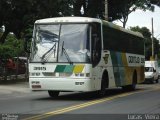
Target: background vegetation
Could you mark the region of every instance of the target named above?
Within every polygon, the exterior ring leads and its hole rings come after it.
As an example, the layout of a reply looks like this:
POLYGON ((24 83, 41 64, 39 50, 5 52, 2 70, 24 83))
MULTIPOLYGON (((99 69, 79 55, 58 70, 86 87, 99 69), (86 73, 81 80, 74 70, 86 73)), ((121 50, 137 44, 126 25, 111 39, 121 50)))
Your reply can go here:
MULTIPOLYGON (((0 45, 0 58, 8 58, 10 57, 24 55, 23 46, 24 42, 24 38, 31 38, 34 21, 38 19, 53 17, 68 16, 84 16, 104 19, 104 12, 105 0, 0 0, 0 45), (3 32, 2 26, 4 25, 5 29, 3 32), (13 35, 10 34, 12 31, 13 35)), ((160 1, 158 0, 108 0, 108 9, 109 21, 120 20, 123 24, 124 28, 128 19, 128 15, 138 9, 154 11, 154 5, 160 6, 160 1)), ((151 34, 149 30, 148 30, 145 37, 146 39, 146 52, 147 58, 146 56, 147 59, 150 54, 150 50, 151 34)), ((159 53, 159 45, 157 40, 155 38, 155 53, 159 53)), ((140 28, 136 27, 138 28, 132 28, 132 30, 142 32, 142 33, 148 28, 140 28)))

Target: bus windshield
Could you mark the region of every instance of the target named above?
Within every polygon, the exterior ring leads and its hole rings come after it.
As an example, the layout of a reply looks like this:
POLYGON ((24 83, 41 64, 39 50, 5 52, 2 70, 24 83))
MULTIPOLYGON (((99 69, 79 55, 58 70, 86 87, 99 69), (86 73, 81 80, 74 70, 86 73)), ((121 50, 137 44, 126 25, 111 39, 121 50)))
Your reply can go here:
POLYGON ((35 26, 35 28, 32 45, 31 51, 32 49, 30 60, 32 62, 78 62, 90 62, 90 51, 89 26, 88 24, 54 24, 56 25, 51 24, 45 25, 47 24, 39 24, 35 26))

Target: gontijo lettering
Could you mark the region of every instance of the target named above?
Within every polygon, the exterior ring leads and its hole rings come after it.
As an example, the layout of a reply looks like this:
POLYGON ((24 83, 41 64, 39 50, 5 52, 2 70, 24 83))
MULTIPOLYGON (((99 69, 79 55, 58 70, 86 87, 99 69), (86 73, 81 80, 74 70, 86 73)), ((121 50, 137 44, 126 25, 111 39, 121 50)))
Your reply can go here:
POLYGON ((128 62, 131 63, 144 63, 144 58, 142 58, 138 56, 128 56, 128 62))

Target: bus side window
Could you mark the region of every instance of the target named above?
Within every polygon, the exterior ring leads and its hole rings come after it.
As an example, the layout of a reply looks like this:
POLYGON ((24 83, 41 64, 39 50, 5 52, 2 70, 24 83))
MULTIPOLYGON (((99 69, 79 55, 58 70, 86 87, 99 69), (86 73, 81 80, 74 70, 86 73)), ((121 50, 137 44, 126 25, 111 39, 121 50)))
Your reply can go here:
POLYGON ((93 24, 92 25, 92 33, 91 31, 92 35, 91 37, 92 41, 92 63, 94 68, 100 61, 101 57, 101 28, 100 24, 95 23, 93 24))

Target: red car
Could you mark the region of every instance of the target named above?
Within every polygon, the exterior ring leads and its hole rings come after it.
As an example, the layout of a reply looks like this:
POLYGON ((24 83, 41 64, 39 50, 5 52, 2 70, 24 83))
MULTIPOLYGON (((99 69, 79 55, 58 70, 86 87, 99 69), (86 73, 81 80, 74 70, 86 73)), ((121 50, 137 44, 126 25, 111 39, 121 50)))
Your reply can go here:
POLYGON ((6 67, 8 71, 9 72, 13 74, 17 74, 15 73, 20 74, 25 74, 26 70, 26 59, 21 59, 21 56, 20 58, 16 59, 18 58, 10 59, 8 59, 6 66, 6 67))

